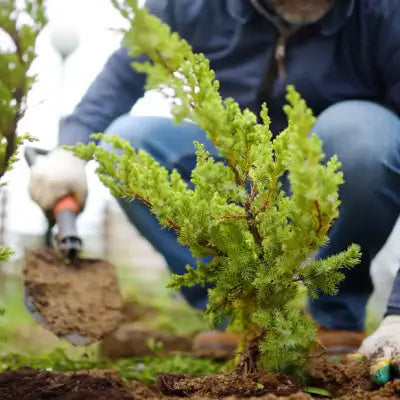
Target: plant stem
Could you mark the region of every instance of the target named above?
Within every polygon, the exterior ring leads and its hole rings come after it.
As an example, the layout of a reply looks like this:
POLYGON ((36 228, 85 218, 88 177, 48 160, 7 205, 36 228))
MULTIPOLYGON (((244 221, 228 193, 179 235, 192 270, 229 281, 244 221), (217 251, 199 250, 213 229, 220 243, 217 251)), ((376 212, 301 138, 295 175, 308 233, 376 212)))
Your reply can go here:
POLYGON ((262 333, 251 340, 248 344, 246 348, 241 355, 239 363, 236 369, 236 373, 245 375, 249 374, 253 374, 258 371, 258 367, 257 363, 261 354, 259 347, 260 343, 264 338, 266 334, 266 331, 262 331, 262 333))

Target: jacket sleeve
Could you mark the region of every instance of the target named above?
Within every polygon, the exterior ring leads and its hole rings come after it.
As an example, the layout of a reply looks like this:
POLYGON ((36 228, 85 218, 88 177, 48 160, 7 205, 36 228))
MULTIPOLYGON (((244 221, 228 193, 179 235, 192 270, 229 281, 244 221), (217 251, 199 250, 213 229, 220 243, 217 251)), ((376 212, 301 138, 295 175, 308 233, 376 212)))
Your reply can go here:
POLYGON ((400 267, 399 265, 399 269, 395 278, 389 299, 387 305, 386 313, 385 316, 388 315, 400 315, 400 267))
MULTIPOLYGON (((126 48, 121 47, 111 55, 100 73, 96 78, 72 113, 60 122, 59 145, 74 145, 78 142, 89 143, 91 133, 104 132, 113 120, 122 115, 129 112, 138 99, 144 95, 145 75, 136 72, 131 66, 131 62, 144 60, 143 56, 134 59, 129 56, 126 48)), ((150 12, 160 18, 174 29, 171 19, 170 0, 147 0, 146 5, 150 12)))
POLYGON ((378 37, 370 40, 376 45, 376 61, 378 66, 379 78, 383 87, 383 93, 384 103, 400 116, 400 2, 397 0, 383 0, 381 4, 383 10, 378 20, 376 32, 378 37))
MULTIPOLYGON (((381 4, 383 11, 376 29, 378 41, 376 41, 377 49, 377 61, 379 70, 380 80, 383 84, 384 90, 384 103, 388 106, 400 117, 400 2, 397 0, 382 0, 381 4)), ((386 315, 400 315, 400 267, 395 278, 387 306, 386 315)))

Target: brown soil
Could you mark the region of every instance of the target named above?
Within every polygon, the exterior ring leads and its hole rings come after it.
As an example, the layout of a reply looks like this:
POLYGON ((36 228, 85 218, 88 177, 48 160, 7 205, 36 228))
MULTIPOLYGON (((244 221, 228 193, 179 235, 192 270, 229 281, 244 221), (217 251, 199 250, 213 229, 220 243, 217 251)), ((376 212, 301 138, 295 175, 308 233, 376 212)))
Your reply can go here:
POLYGON ((369 369, 369 364, 360 362, 350 361, 343 357, 338 357, 326 356, 315 360, 311 363, 309 371, 310 381, 310 385, 327 389, 334 394, 336 400, 361 400, 400 399, 400 380, 396 379, 379 389, 374 387, 370 382, 369 369))
POLYGON ((161 392, 166 395, 182 397, 194 395, 217 399, 228 396, 236 396, 243 397, 260 396, 269 393, 276 394, 282 396, 293 394, 301 390, 301 382, 282 374, 249 374, 247 375, 234 373, 232 374, 221 374, 195 378, 191 378, 184 375, 164 375, 159 377, 158 382, 158 386, 161 392))
MULTIPOLYGON (((166 375, 158 378, 158 387, 163 394, 201 400, 210 399, 226 399, 233 400, 237 399, 272 400, 280 399, 293 400, 308 400, 322 397, 314 397, 301 391, 301 386, 298 381, 279 374, 240 374, 222 374, 212 376, 189 378, 183 375, 166 375)), ((342 357, 325 356, 311 361, 309 369, 309 381, 307 385, 328 390, 332 395, 332 399, 339 400, 394 400, 400 398, 400 379, 396 379, 381 388, 374 388, 370 382, 369 373, 369 364, 349 361, 342 357)))
POLYGON ((68 265, 64 263, 60 255, 54 249, 42 249, 27 252, 25 258, 25 265, 23 273, 25 286, 25 294, 29 308, 33 308, 41 323, 59 337, 65 338, 78 344, 85 344, 99 340, 108 335, 118 327, 123 319, 122 309, 123 305, 122 298, 119 290, 114 266, 107 262, 98 260, 79 260, 74 264, 68 265))
POLYGON ((150 340, 162 344, 162 348, 156 354, 168 354, 174 352, 189 352, 192 347, 192 342, 189 338, 171 334, 162 331, 154 330, 145 330, 139 329, 133 324, 127 324, 119 328, 109 336, 102 341, 100 345, 100 354, 105 357, 111 359, 141 357, 153 354, 151 347, 149 346, 150 340))
POLYGON ((87 374, 57 374, 26 369, 15 372, 10 372, 0 375, 0 400, 43 400, 47 399, 56 400, 109 400, 113 399, 124 400, 133 400, 132 395, 126 386, 117 378, 111 374, 103 374, 103 376, 94 376, 87 374))
MULTIPOLYGON (((189 378, 184 375, 164 375, 158 378, 158 389, 148 387, 138 382, 133 381, 125 385, 112 373, 102 372, 96 372, 73 374, 57 374, 26 369, 15 372, 10 372, 0 375, 0 400, 42 400, 46 399, 59 400, 132 400, 175 400, 185 398, 196 400, 307 400, 324 397, 314 397, 301 391, 301 384, 296 380, 280 374, 223 374, 193 378, 189 378)), ((400 379, 396 379, 379 389, 375 388, 370 384, 367 364, 347 361, 343 359, 327 357, 313 361, 309 369, 310 381, 308 385, 329 390, 332 394, 332 400, 394 400, 400 398, 400 379)))
POLYGON ((152 389, 146 386, 142 383, 137 381, 131 381, 133 382, 129 382, 128 387, 133 396, 134 400, 158 400, 165 399, 165 397, 161 395, 160 394, 156 389, 152 389))

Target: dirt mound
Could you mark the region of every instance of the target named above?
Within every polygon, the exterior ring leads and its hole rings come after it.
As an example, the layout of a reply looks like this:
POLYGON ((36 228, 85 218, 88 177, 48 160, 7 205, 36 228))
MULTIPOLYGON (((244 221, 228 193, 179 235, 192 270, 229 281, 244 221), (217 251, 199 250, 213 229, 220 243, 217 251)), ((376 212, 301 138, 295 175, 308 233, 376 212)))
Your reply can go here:
POLYGON ((162 396, 161 396, 157 390, 153 389, 151 389, 143 384, 143 383, 136 381, 131 381, 133 382, 129 382, 128 386, 133 396, 134 400, 159 400, 163 399, 167 400, 162 396))
MULTIPOLYGON (((139 382, 133 381, 125 384, 113 373, 92 371, 88 373, 58 374, 25 369, 15 372, 0 374, 0 400, 42 400, 46 399, 61 400, 167 400, 187 398, 193 400, 301 400, 322 399, 327 397, 315 396, 302 392, 302 385, 296 379, 280 374, 221 374, 191 378, 185 375, 167 374, 159 377, 157 388, 150 388, 139 382)), ((395 400, 400 398, 400 379, 396 379, 381 388, 374 388, 370 382, 367 363, 352 362, 330 356, 313 361, 309 371, 310 380, 307 385, 331 391, 331 400, 395 400)))
POLYGON ((14 372, 10 372, 0 375, 0 396, 1 400, 42 400, 46 399, 59 400, 110 400, 114 399, 123 400, 132 400, 134 399, 128 390, 118 378, 111 374, 103 374, 103 376, 95 376, 88 374, 58 374, 46 372, 41 372, 29 369, 25 369, 14 372))
MULTIPOLYGON (((307 400, 315 398, 321 398, 321 396, 312 396, 307 393, 302 392, 302 385, 296 380, 281 374, 222 374, 193 378, 182 375, 169 375, 159 376, 158 383, 159 390, 165 395, 190 398, 198 400, 210 399, 227 399, 232 400, 244 398, 258 400, 307 400)), ((381 388, 373 387, 370 381, 368 363, 349 361, 345 357, 335 356, 325 356, 311 361, 308 372, 309 378, 307 385, 317 388, 322 388, 329 391, 332 395, 331 399, 340 400, 394 400, 400 398, 400 379, 396 379, 381 388)))
POLYGON ((400 380, 396 379, 381 388, 377 388, 372 385, 369 374, 369 364, 365 362, 348 361, 345 357, 333 356, 326 356, 313 360, 310 364, 309 373, 311 385, 329 390, 334 396, 333 398, 337 400, 361 400, 400 399, 400 380))
POLYGON ((158 380, 158 387, 162 393, 166 395, 183 397, 192 395, 203 396, 206 398, 220 398, 226 396, 234 396, 247 397, 263 395, 267 393, 271 393, 282 396, 292 394, 301 390, 301 383, 295 379, 281 374, 248 374, 248 375, 232 373, 233 374, 222 374, 191 378, 185 375, 172 374, 160 376, 158 380))
POLYGON ((123 305, 122 299, 119 289, 114 266, 105 261, 95 260, 79 260, 73 265, 65 264, 59 254, 54 249, 42 249, 27 252, 25 258, 24 276, 27 307, 39 317, 39 322, 61 338, 65 338, 78 345, 82 345, 97 341, 108 335, 118 327, 123 319, 122 309, 123 305))

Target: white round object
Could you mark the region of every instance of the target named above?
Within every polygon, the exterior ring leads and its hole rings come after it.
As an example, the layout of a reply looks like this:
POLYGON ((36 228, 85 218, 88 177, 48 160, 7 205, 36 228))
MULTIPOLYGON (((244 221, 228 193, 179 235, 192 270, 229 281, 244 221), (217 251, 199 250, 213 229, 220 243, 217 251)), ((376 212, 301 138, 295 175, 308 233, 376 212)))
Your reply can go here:
POLYGON ((55 24, 52 28, 50 34, 50 39, 53 46, 60 55, 65 59, 71 54, 78 48, 80 39, 77 31, 72 25, 60 24, 55 24))

